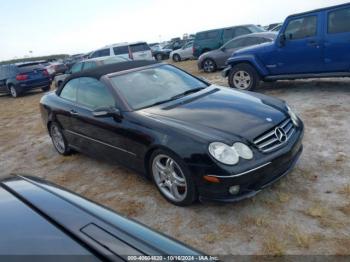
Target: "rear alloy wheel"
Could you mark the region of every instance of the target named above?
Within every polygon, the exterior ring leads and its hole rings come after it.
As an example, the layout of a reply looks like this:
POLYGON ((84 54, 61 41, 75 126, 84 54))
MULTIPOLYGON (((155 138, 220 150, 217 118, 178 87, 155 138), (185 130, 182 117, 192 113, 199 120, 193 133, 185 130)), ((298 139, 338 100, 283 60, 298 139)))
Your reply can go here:
POLYGON ((173 61, 178 62, 182 61, 181 60, 181 58, 179 54, 174 54, 173 57, 173 61))
POLYGON ((215 72, 217 68, 217 66, 214 60, 213 60, 209 58, 208 58, 204 60, 202 64, 202 69, 203 67, 204 72, 209 73, 215 72))
POLYGON ((15 88, 12 84, 10 87, 9 85, 9 90, 12 97, 17 98, 19 96, 19 92, 16 88, 16 86, 15 88))
POLYGON ((52 123, 50 126, 49 130, 52 141, 55 148, 59 154, 63 155, 67 155, 70 153, 70 149, 63 134, 61 129, 56 123, 52 123))
POLYGON ((255 89, 258 85, 260 80, 260 78, 257 72, 251 65, 247 64, 239 64, 235 66, 234 66, 230 72, 228 78, 230 87, 235 88, 242 90, 251 90, 255 89))
POLYGON ((153 180, 161 194, 170 202, 176 205, 181 206, 186 206, 191 204, 196 200, 197 196, 194 183, 192 178, 184 165, 181 160, 177 158, 177 157, 162 150, 157 150, 152 154, 151 161, 151 172, 153 180))
POLYGON ((161 61, 163 58, 162 54, 157 54, 156 56, 156 60, 159 61, 161 61))

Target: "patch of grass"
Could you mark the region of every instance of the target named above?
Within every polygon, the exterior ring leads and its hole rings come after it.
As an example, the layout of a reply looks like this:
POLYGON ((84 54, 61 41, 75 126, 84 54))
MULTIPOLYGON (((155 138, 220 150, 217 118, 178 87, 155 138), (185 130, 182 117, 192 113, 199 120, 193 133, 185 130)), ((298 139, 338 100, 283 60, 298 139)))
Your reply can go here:
POLYGON ((346 184, 348 185, 343 185, 345 186, 341 189, 339 191, 340 194, 343 194, 347 196, 350 196, 350 184, 346 184))
POLYGON ((43 161, 48 159, 46 155, 40 154, 42 155, 38 155, 36 159, 38 161, 43 161))
POLYGON ((309 248, 313 240, 311 236, 305 233, 300 232, 298 229, 296 229, 291 232, 291 233, 294 238, 296 242, 298 247, 305 248, 309 248))
POLYGON ((315 205, 315 206, 309 208, 303 213, 313 218, 321 218, 325 216, 326 214, 326 209, 319 205, 315 205))
POLYGON ((291 196, 290 194, 284 192, 280 192, 278 193, 277 194, 278 198, 281 203, 285 203, 289 201, 291 196))
POLYGON ((346 205, 338 208, 338 210, 339 210, 346 215, 350 217, 350 203, 346 205))
POLYGON ((285 248, 283 243, 274 236, 267 236, 267 237, 263 243, 263 253, 267 255, 280 256, 282 256, 285 252, 285 248))

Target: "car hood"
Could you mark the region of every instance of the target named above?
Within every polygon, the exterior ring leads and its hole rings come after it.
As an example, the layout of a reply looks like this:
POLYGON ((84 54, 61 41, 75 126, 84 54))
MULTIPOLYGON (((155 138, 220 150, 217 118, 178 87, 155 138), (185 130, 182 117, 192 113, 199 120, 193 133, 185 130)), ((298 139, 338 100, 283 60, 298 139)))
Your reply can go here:
POLYGON ((250 53, 255 52, 258 50, 266 49, 266 48, 274 45, 274 44, 273 40, 272 42, 268 42, 251 46, 239 49, 234 52, 233 55, 239 55, 246 54, 250 53))
POLYGON ((236 91, 223 87, 215 86, 211 86, 203 90, 178 100, 167 103, 160 106, 148 108, 143 110, 144 113, 166 124, 171 125, 173 121, 178 126, 179 122, 186 130, 191 129, 201 131, 197 133, 205 133, 211 137, 215 136, 224 139, 231 140, 235 137, 240 137, 251 141, 255 138, 278 124, 285 119, 287 115, 283 101, 262 95, 249 92, 244 92, 236 91))

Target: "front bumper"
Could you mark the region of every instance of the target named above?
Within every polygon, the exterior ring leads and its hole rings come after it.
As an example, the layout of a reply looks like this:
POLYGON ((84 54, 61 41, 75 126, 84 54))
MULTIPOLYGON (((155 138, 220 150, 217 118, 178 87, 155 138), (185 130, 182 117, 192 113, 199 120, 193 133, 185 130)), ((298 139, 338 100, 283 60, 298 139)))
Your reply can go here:
POLYGON ((226 78, 226 76, 227 78, 230 71, 232 68, 230 65, 228 66, 226 66, 221 72, 222 77, 226 78))
POLYGON ((201 201, 210 200, 210 201, 233 202, 252 197, 290 172, 297 162, 302 152, 303 148, 302 144, 303 132, 301 132, 295 141, 289 145, 272 159, 267 162, 254 167, 245 172, 238 174, 240 175, 224 176, 218 176, 221 183, 200 182, 198 189, 201 201), (235 185, 240 185, 240 192, 236 195, 229 194, 229 188, 235 185))

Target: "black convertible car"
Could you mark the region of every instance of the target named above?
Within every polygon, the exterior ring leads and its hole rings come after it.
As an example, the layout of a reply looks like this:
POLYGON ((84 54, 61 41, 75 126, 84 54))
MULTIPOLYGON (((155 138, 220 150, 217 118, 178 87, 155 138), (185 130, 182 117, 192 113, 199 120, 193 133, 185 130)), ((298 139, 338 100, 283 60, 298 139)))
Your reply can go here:
POLYGON ((0 236, 0 253, 1 261, 154 261, 158 259, 150 260, 146 258, 162 256, 163 261, 167 261, 168 256, 176 256, 180 262, 183 256, 196 257, 203 256, 203 254, 181 243, 142 225, 53 184, 38 178, 20 175, 16 175, 0 180, 0 207, 1 211, 0 236))
POLYGON ((290 171, 302 152, 303 123, 283 101, 256 93, 236 91, 210 84, 173 66, 152 61, 129 61, 71 75, 57 91, 45 95, 41 100, 41 114, 55 147, 60 154, 67 155, 73 150, 112 160, 150 176, 161 193, 167 200, 177 205, 189 205, 198 198, 222 201, 235 201, 252 196, 290 171))

